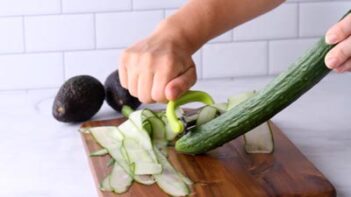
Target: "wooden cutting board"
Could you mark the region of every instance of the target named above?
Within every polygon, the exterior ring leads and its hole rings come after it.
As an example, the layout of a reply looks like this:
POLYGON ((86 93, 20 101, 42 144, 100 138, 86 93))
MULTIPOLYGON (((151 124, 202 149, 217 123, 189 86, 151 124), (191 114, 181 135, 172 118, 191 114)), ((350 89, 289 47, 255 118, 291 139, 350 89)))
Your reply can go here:
MULTIPOLYGON (((275 150, 273 154, 247 154, 243 149, 243 141, 241 137, 236 139, 225 145, 204 155, 193 156, 176 153, 174 149, 170 147, 170 160, 177 169, 187 175, 190 179, 194 181, 193 189, 194 193, 190 196, 213 197, 250 197, 287 196, 322 197, 336 196, 336 192, 333 186, 324 176, 271 121, 270 123, 272 128, 275 141, 275 150)), ((92 170, 100 197, 114 197, 118 196, 129 197, 160 197, 167 196, 156 184, 149 186, 145 186, 134 182, 129 191, 121 195, 119 195, 109 192, 101 192, 98 188, 100 181, 111 171, 106 166, 110 156, 99 157, 89 158, 90 165, 92 170)), ((119 125, 126 119, 120 118, 112 120, 95 121, 84 123, 81 127, 88 127, 114 125, 119 125)), ((93 139, 91 135, 82 133, 82 138, 84 142, 87 154, 101 148, 93 139)))

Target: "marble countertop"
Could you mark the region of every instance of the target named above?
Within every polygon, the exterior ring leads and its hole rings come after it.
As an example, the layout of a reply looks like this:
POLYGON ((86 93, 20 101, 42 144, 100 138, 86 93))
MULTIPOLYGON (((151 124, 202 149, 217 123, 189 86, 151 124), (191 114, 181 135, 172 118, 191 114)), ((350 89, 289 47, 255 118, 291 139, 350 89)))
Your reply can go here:
MULTIPOLYGON (((63 124, 52 119, 51 108, 57 89, 49 90, 40 90, 9 92, 0 92, 0 153, 1 157, 0 166, 0 196, 13 197, 29 196, 34 197, 96 197, 97 193, 89 167, 87 157, 78 131, 79 124, 63 124)), ((351 126, 350 122, 351 112, 351 74, 340 75, 332 74, 297 101, 275 116, 273 120, 297 146, 335 186, 339 196, 351 196, 351 126)), ((238 93, 263 87, 271 78, 265 77, 263 78, 256 78, 229 80, 217 80, 199 81, 194 88, 209 92, 218 101, 224 101, 227 97, 238 93)), ((105 105, 94 119, 106 119, 119 116, 105 105)))

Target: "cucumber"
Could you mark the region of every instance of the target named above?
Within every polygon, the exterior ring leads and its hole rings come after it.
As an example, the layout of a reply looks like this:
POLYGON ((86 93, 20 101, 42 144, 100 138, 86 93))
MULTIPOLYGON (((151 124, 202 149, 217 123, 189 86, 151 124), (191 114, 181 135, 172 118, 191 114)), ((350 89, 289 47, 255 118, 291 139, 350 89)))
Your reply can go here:
POLYGON ((189 194, 190 190, 187 184, 184 182, 183 177, 179 176, 179 174, 173 167, 169 162, 165 156, 156 148, 155 149, 155 153, 159 161, 163 168, 163 170, 161 174, 155 174, 154 176, 159 187, 167 193, 173 196, 185 196, 189 194))
POLYGON ((229 111, 205 124, 195 127, 189 132, 180 138, 176 143, 176 150, 183 153, 194 154, 198 154, 206 152, 220 146, 253 129, 269 119, 289 105, 301 96, 307 91, 315 85, 330 72, 324 62, 324 58, 327 53, 333 46, 327 45, 323 36, 317 44, 287 70, 281 74, 271 82, 267 86, 252 97, 236 106, 229 111))
POLYGON ((246 152, 249 153, 272 153, 274 150, 274 144, 272 131, 270 127, 268 122, 264 122, 264 123, 253 129, 249 132, 248 132, 243 135, 244 139, 244 147, 246 152))

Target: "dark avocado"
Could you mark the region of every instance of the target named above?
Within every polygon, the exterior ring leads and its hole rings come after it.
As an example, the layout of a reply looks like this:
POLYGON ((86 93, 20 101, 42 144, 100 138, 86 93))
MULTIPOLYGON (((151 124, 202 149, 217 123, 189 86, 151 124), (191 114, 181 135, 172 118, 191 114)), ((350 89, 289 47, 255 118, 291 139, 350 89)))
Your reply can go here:
POLYGON ((105 88, 106 100, 109 105, 114 109, 120 113, 123 105, 127 105, 131 107, 133 109, 135 109, 139 107, 141 103, 140 102, 137 98, 130 95, 129 91, 121 86, 119 78, 118 70, 116 70, 108 76, 105 82, 105 88))
POLYGON ((65 122, 80 122, 88 120, 96 114, 102 106, 105 96, 104 86, 95 78, 90 76, 84 75, 79 75, 71 78, 64 83, 59 90, 54 101, 53 108, 53 115, 58 121, 65 122))

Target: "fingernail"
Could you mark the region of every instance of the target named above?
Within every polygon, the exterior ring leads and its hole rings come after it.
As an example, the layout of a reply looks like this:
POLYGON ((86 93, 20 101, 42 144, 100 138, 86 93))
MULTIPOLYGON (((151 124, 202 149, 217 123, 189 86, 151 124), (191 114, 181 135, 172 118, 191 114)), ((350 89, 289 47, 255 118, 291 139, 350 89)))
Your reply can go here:
POLYGON ((325 40, 327 44, 333 44, 337 43, 338 39, 336 35, 334 34, 327 34, 327 35, 325 40))
POLYGON ((328 58, 327 60, 326 58, 326 63, 327 67, 333 69, 331 68, 336 68, 338 65, 338 60, 335 58, 328 58))

